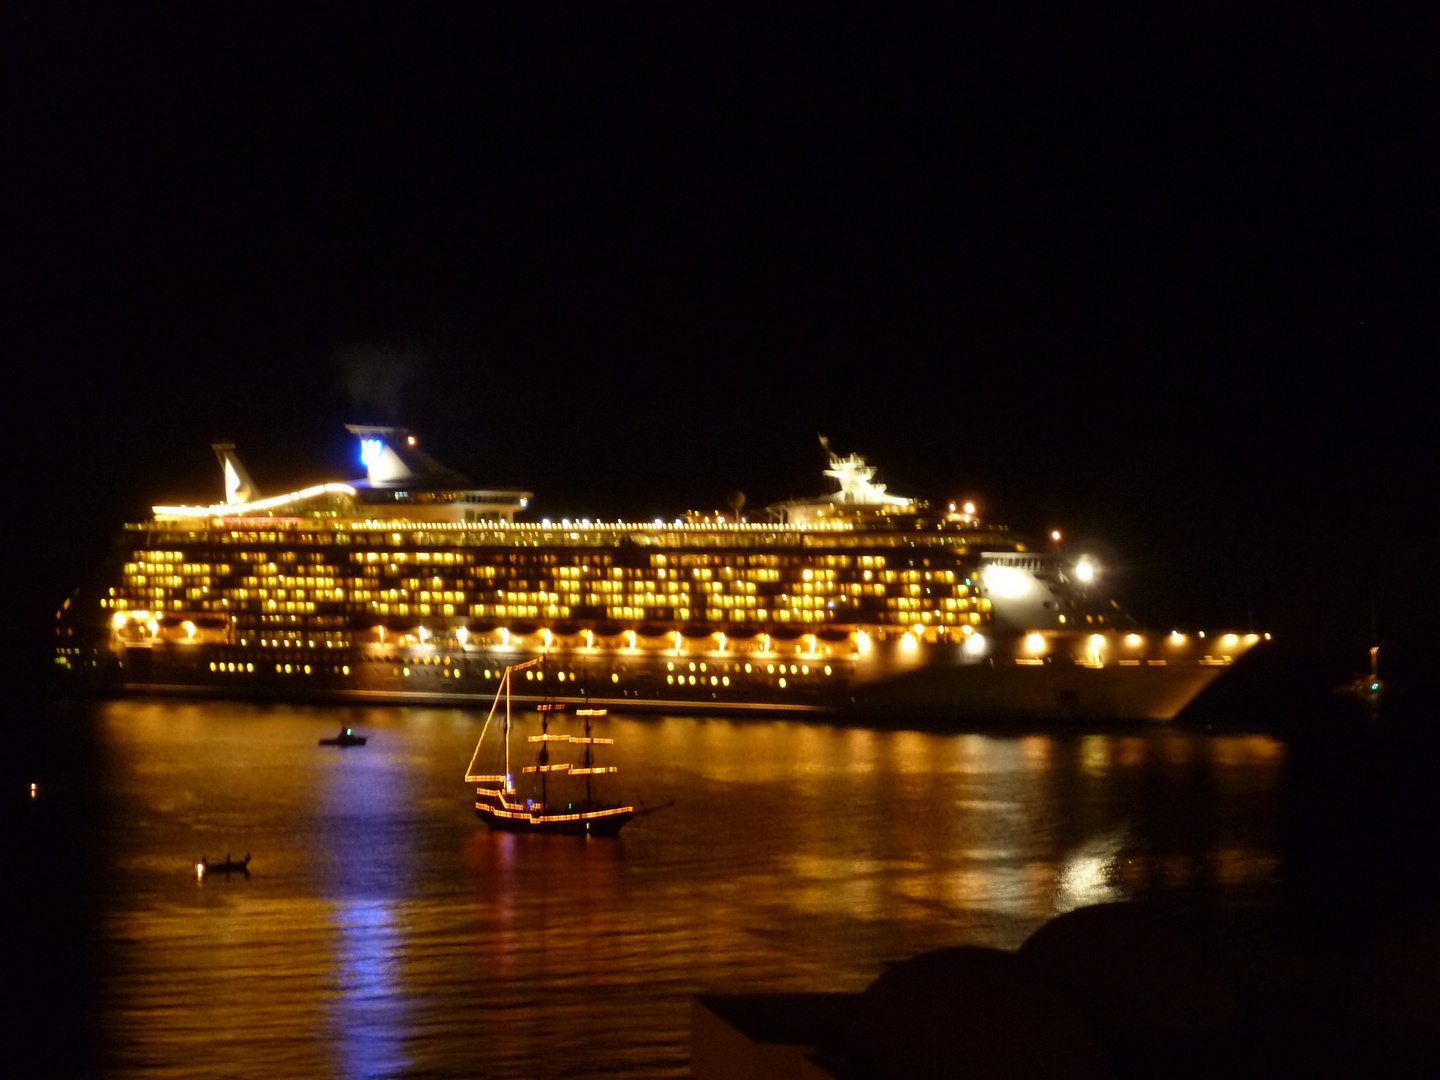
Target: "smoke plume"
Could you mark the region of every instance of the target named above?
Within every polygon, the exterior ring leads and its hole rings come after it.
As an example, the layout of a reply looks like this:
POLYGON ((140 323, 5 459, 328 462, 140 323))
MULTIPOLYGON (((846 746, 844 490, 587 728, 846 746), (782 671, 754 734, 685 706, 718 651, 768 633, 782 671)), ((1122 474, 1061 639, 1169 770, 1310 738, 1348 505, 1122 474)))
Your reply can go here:
POLYGON ((336 349, 334 356, 335 368, 357 418, 393 421, 401 419, 406 389, 424 370, 427 355, 422 347, 413 343, 381 343, 371 342, 344 345, 336 349))

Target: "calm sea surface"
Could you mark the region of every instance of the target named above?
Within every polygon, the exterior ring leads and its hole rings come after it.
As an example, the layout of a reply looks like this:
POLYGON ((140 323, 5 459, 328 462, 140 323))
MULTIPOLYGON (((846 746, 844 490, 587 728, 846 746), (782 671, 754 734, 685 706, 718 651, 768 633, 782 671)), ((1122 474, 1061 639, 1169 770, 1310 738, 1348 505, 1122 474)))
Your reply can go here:
POLYGON ((956 943, 1016 947, 1047 918, 1082 904, 1134 896, 1233 907, 1271 904, 1278 886, 1282 743, 1261 736, 1209 736, 1164 729, 1129 735, 945 736, 766 721, 608 716, 595 734, 613 738, 614 792, 662 809, 634 820, 617 840, 492 835, 473 815, 473 787, 462 782, 485 713, 425 708, 346 709, 126 700, 70 716, 88 763, 71 775, 59 768, 27 806, 8 804, 34 836, 59 838, 49 857, 86 863, 36 882, 32 906, 78 922, 72 952, 55 960, 73 986, 72 1058, 112 1077, 663 1077, 688 1075, 688 998, 699 991, 861 990, 888 961, 956 943), (250 875, 196 880, 194 861, 252 854, 250 875), (316 746, 344 723, 370 738, 361 749, 316 746))

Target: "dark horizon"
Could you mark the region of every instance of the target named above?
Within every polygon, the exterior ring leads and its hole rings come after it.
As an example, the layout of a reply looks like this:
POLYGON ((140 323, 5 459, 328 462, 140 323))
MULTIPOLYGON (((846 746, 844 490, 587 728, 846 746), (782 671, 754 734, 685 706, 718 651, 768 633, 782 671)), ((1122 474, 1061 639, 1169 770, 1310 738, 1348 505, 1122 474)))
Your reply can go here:
POLYGON ((1311 649, 1363 656, 1374 608, 1381 642, 1415 666, 1439 644, 1431 608, 1435 440, 1428 429, 1436 316, 1432 147, 1420 31, 1377 16, 1303 24, 1233 11, 960 17, 598 10, 362 12, 342 22, 306 15, 68 13, 39 7, 2 17, 14 121, 5 134, 12 416, 8 455, 24 524, 10 529, 5 562, 14 622, 42 648, 52 612, 119 529, 155 503, 219 490, 209 442, 229 438, 265 488, 356 471, 345 422, 394 420, 414 428, 437 457, 482 483, 515 483, 537 492, 536 514, 645 517, 720 506, 738 488, 751 506, 822 489, 817 434, 871 457, 894 487, 932 499, 973 494, 992 518, 1032 533, 1056 527, 1113 566, 1122 600, 1153 624, 1252 625, 1311 649))

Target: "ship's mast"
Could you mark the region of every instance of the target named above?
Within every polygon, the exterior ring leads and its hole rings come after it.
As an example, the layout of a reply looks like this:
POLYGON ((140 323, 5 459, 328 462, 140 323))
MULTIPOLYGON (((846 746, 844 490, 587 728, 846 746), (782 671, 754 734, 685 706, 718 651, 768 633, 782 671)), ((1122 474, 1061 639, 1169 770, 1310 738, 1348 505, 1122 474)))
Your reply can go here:
POLYGON ((511 775, 509 736, 511 716, 510 683, 512 668, 507 666, 504 677, 504 683, 506 704, 505 727, 504 735, 505 759, 504 771, 505 779, 505 787, 507 794, 513 792, 513 786, 511 775))
POLYGON ((587 711, 584 721, 584 731, 585 737, 584 750, 582 756, 582 765, 585 770, 586 796, 586 810, 590 809, 592 804, 591 781, 591 773, 593 769, 593 760, 591 732, 591 718, 587 711))
MULTIPOLYGON (((541 805, 548 809, 548 768, 549 762, 548 741, 548 721, 550 714, 547 692, 540 708, 541 716, 541 740, 540 749, 536 759, 541 782, 541 805)), ((543 678, 544 666, 542 654, 541 674, 543 678)))

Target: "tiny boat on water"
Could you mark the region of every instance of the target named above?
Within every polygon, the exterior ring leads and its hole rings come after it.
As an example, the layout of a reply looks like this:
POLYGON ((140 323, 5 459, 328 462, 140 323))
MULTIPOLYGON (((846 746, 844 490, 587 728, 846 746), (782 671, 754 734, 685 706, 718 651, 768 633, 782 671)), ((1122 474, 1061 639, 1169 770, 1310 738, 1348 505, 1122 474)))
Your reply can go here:
POLYGON ((1378 719, 1386 702, 1392 699, 1397 688, 1392 682, 1382 679, 1378 672, 1378 646, 1372 646, 1369 651, 1370 657, 1370 670, 1368 675, 1362 674, 1335 688, 1336 692, 1353 698, 1359 701, 1367 717, 1372 720, 1378 719))
POLYGON ((224 862, 209 862, 208 857, 204 856, 194 864, 197 878, 202 878, 209 874, 240 872, 248 874, 248 865, 252 856, 247 852, 242 860, 235 860, 227 853, 224 862))
POLYGON ((356 736, 351 728, 345 727, 338 736, 320 739, 318 744, 324 746, 339 746, 344 747, 365 745, 368 737, 356 736))

